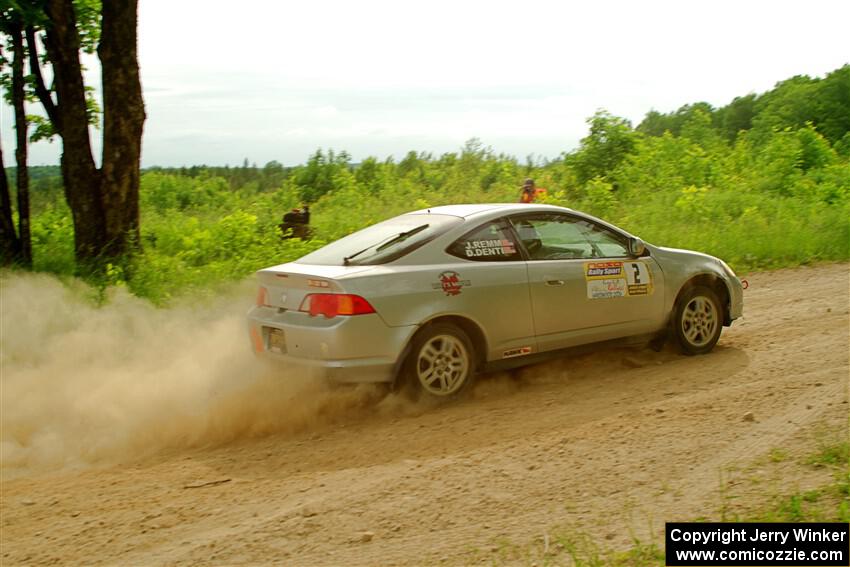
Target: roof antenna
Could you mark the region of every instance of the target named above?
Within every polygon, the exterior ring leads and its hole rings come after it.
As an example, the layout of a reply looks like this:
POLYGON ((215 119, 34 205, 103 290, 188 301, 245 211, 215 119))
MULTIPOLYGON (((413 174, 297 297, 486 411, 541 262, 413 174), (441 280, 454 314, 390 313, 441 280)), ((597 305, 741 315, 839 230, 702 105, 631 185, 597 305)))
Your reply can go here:
POLYGON ((428 208, 427 211, 428 214, 430 214, 430 208, 428 208))

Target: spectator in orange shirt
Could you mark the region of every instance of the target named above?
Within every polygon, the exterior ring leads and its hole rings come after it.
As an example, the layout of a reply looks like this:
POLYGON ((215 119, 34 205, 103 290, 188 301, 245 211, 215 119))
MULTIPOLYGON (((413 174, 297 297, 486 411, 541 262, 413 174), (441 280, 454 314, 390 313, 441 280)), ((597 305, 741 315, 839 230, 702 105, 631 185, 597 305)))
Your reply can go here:
POLYGON ((532 203, 547 191, 543 188, 535 187, 533 179, 527 177, 521 190, 520 203, 532 203))

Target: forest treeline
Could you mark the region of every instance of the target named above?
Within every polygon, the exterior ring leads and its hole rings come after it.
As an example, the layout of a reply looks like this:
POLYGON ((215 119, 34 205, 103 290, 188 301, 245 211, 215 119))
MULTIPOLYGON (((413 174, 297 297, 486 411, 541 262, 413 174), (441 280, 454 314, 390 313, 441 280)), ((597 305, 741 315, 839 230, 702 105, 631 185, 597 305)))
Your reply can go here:
MULTIPOLYGON (((800 76, 780 82, 769 92, 741 96, 719 109, 701 101, 667 113, 651 110, 638 126, 602 110, 587 119, 589 131, 576 149, 549 160, 524 160, 498 153, 474 138, 457 151, 439 155, 412 151, 401 159, 371 157, 355 164, 345 151, 315 150, 304 164, 288 167, 274 161, 258 167, 245 160, 239 167, 146 168, 140 176, 141 253, 111 264, 96 277, 101 286, 126 285, 135 293, 162 304, 184 293, 214 293, 217 285, 242 278, 262 267, 295 259, 318 246, 375 222, 409 210, 453 202, 516 202, 523 178, 530 177, 547 190, 546 201, 598 215, 658 245, 691 248, 719 256, 741 271, 850 258, 850 64, 819 78, 800 76), (280 239, 278 225, 284 212, 306 203, 312 206, 313 239, 280 239)), ((80 274, 75 261, 72 218, 62 196, 61 178, 55 168, 31 168, 33 269, 67 275, 80 274)))

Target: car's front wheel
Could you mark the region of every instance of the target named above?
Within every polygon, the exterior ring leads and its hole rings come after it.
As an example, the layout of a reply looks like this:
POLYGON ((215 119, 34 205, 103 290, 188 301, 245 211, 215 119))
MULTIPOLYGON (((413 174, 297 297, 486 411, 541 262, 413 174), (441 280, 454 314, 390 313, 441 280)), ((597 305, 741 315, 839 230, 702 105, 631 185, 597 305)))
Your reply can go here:
POLYGON ((473 381, 475 373, 475 365, 474 348, 468 336, 462 329, 447 323, 437 323, 423 328, 414 339, 406 366, 406 372, 409 384, 416 390, 416 394, 422 393, 433 399, 447 399, 457 396, 469 388, 473 381))
POLYGON ((673 321, 674 334, 681 349, 685 354, 691 355, 704 354, 712 350, 719 339, 721 333, 723 320, 723 313, 720 301, 716 293, 710 288, 703 286, 694 286, 684 292, 678 301, 673 321))

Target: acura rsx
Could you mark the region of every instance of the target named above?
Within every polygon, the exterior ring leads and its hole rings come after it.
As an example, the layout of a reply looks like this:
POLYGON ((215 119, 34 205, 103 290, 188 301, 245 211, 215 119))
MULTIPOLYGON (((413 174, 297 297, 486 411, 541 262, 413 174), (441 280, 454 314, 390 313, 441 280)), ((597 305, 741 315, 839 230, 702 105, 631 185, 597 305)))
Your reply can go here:
POLYGON ((724 327, 743 314, 743 284, 722 260, 697 252, 654 246, 602 220, 574 210, 550 205, 520 204, 479 204, 442 206, 410 212, 365 228, 291 262, 258 271, 258 298, 248 317, 251 341, 255 352, 295 364, 316 367, 332 380, 344 382, 383 382, 412 385, 420 392, 439 398, 454 396, 468 388, 479 370, 525 364, 576 346, 631 337, 670 338, 688 356, 712 351, 724 327))

